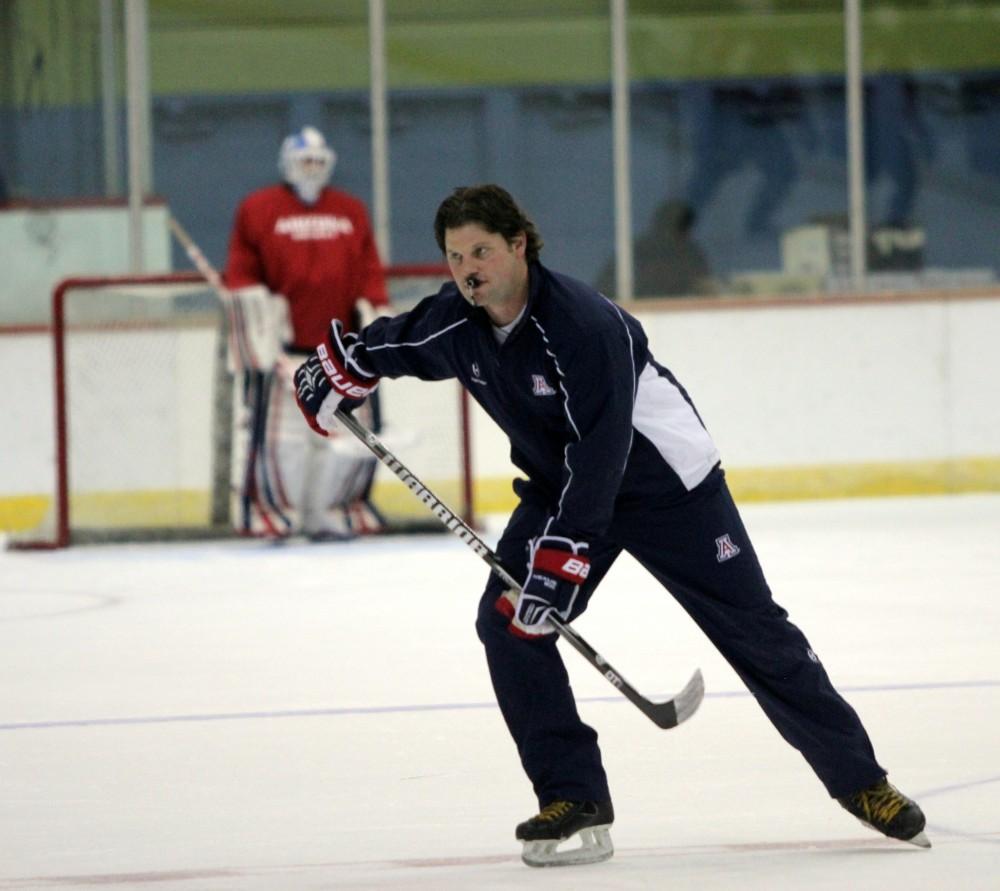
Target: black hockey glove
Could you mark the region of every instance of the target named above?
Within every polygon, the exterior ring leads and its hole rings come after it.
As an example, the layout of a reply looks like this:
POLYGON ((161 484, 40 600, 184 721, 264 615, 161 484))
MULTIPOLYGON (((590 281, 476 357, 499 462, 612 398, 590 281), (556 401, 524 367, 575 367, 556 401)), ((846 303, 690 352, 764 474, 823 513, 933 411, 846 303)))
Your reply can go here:
POLYGON ((581 585, 589 574, 590 562, 586 552, 589 545, 562 536, 543 534, 532 541, 531 545, 527 580, 519 597, 512 591, 506 592, 496 603, 497 608, 511 619, 509 629, 513 634, 528 639, 535 639, 555 632, 554 627, 547 621, 550 614, 554 613, 564 621, 569 617, 581 585))
POLYGON ((335 319, 331 324, 328 336, 294 373, 296 400, 307 422, 318 433, 324 436, 335 426, 335 413, 338 408, 351 409, 358 406, 378 386, 379 378, 359 365, 351 356, 359 339, 352 333, 343 333, 341 322, 335 319))

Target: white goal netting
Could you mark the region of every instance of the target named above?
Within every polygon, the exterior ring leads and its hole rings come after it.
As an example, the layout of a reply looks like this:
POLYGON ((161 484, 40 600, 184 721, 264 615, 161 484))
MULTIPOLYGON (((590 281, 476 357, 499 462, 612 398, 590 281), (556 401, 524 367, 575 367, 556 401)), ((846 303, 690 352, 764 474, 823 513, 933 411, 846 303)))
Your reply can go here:
MULTIPOLYGON (((206 537, 232 535, 232 449, 234 416, 233 380, 226 367, 224 318, 217 295, 198 275, 68 280, 55 293, 52 335, 55 414, 51 493, 46 493, 38 524, 11 537, 12 546, 60 546, 83 541, 206 537)), ((385 444, 458 513, 471 516, 471 473, 468 460, 467 409, 456 382, 385 381, 380 389, 385 444)), ((435 528, 436 522, 389 470, 377 468, 372 499, 394 529, 435 528)), ((396 306, 401 309, 437 290, 445 274, 437 266, 391 270, 388 278, 396 306)))

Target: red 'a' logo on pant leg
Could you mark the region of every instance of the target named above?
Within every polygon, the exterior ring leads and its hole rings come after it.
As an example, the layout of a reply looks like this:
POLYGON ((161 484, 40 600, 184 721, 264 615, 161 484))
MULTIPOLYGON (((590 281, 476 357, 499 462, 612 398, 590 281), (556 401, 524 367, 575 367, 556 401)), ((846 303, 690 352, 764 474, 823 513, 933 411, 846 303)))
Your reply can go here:
POLYGON ((716 538, 717 554, 716 556, 717 562, 723 562, 736 556, 740 553, 740 549, 731 539, 728 533, 716 538))

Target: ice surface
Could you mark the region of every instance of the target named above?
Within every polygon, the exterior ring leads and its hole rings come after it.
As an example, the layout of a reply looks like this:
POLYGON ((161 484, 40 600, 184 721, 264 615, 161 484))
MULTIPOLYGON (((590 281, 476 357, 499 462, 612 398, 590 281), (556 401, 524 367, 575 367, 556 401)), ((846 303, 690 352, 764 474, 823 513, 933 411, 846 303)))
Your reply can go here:
POLYGON ((349 545, 225 543, 82 547, 54 553, 0 552, 0 888, 301 889, 777 889, 1000 889, 1000 495, 749 505, 742 510, 777 599, 806 633, 837 685, 860 713, 894 782, 924 805, 933 850, 888 841, 865 829, 832 802, 800 756, 783 742, 729 669, 678 606, 634 562, 620 560, 576 628, 648 697, 675 693, 700 665, 709 691, 699 713, 676 730, 659 731, 572 650, 563 648, 583 715, 599 731, 616 806, 615 857, 604 865, 533 871, 521 864, 512 828, 536 806, 494 702, 472 621, 487 568, 452 535, 367 540, 349 545))

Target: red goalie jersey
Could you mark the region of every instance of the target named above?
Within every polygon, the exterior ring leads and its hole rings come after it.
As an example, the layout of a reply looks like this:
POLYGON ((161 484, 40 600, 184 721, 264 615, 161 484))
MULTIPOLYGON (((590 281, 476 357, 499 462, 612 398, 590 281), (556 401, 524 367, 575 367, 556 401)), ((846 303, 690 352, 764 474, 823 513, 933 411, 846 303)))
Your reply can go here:
POLYGON ((323 189, 315 204, 305 204, 288 185, 275 185, 251 193, 239 206, 231 239, 225 275, 226 285, 232 289, 262 283, 273 293, 283 295, 289 302, 294 349, 312 350, 326 335, 331 319, 339 319, 348 331, 354 328, 352 313, 357 300, 364 297, 376 307, 389 305, 384 275, 364 203, 348 194, 329 187, 323 189))

